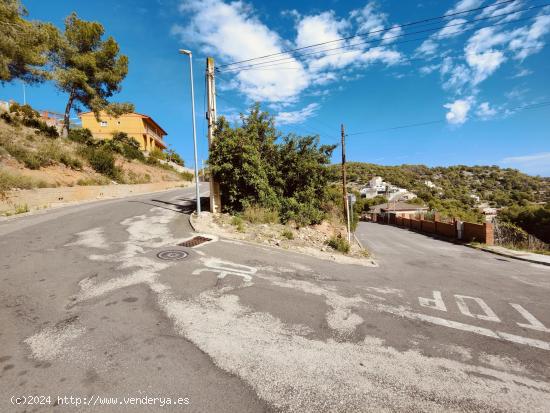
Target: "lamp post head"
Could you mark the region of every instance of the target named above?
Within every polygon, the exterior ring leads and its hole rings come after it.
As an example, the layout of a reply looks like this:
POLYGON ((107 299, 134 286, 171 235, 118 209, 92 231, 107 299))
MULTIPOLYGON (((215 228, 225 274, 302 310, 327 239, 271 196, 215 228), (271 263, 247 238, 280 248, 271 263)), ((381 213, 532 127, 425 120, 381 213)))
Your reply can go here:
POLYGON ((192 54, 193 53, 189 50, 183 49, 179 49, 179 51, 182 55, 183 54, 191 56, 192 54))

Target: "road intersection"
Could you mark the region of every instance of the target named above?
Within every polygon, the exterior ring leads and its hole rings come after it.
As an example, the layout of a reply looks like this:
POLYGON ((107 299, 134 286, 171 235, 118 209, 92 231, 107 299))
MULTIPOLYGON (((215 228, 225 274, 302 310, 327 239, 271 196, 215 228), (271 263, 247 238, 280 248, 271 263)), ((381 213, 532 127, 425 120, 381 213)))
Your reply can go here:
MULTIPOLYGON (((192 209, 191 190, 187 189, 79 206, 3 222, 0 226, 0 265, 2 269, 0 357, 0 410, 25 411, 9 405, 10 394, 78 395, 94 401, 99 396, 188 397, 186 406, 165 406, 161 411, 286 411, 291 412, 358 411, 547 411, 550 404, 550 307, 550 268, 508 260, 392 227, 361 223, 357 235, 375 254, 380 265, 375 268, 334 263, 280 249, 219 238, 212 234, 202 234, 211 240, 190 249, 178 245, 194 236, 186 214, 192 209), (163 251, 185 251, 185 258, 170 260, 158 258, 163 251)), ((96 411, 113 411, 112 406, 94 406, 96 411)), ((138 411, 152 411, 151 406, 132 407, 138 411)))

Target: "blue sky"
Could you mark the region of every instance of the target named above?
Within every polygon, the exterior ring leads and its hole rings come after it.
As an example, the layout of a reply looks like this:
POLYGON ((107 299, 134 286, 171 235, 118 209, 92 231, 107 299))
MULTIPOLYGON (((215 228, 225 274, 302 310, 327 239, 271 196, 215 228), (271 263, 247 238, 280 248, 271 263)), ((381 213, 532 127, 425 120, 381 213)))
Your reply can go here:
MULTIPOLYGON (((550 176, 550 106, 533 109, 532 105, 550 102, 550 51, 546 44, 550 37, 550 7, 525 8, 543 5, 544 1, 517 0, 467 14, 456 14, 428 25, 394 27, 410 22, 490 5, 501 1, 466 0, 454 1, 419 0, 415 1, 262 1, 182 0, 56 1, 25 0, 31 19, 50 21, 61 27, 65 16, 75 10, 81 18, 102 22, 108 35, 113 35, 130 61, 129 73, 114 101, 132 101, 139 112, 152 116, 169 134, 166 141, 185 158, 187 166, 193 165, 188 63, 177 48, 190 48, 194 54, 197 123, 200 159, 207 159, 206 129, 203 114, 205 56, 213 56, 220 65, 350 36, 360 37, 307 49, 300 54, 285 54, 234 66, 220 67, 217 86, 219 112, 233 120, 254 101, 258 101, 276 117, 282 131, 303 134, 319 133, 324 143, 338 142, 340 126, 343 122, 349 135, 346 143, 348 160, 385 164, 470 165, 486 164, 517 168, 528 173, 550 176), (427 122, 427 125, 393 129, 397 127, 427 122)), ((67 98, 48 84, 27 87, 27 101, 36 108, 62 111, 67 98)), ((0 99, 22 100, 22 84, 0 85, 0 99)), ((337 148, 334 160, 341 154, 337 148)))

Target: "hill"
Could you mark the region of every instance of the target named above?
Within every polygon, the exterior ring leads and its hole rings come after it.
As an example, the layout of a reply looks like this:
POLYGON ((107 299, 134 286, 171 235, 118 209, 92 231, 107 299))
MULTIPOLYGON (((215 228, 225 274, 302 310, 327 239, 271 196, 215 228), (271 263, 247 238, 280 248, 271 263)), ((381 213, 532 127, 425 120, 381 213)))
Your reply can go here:
POLYGON ((0 118, 0 196, 7 191, 15 189, 30 189, 34 188, 95 185, 152 183, 170 181, 191 180, 191 174, 177 172, 171 166, 160 163, 163 155, 157 152, 146 158, 139 150, 139 144, 123 134, 110 141, 95 141, 87 130, 72 130, 68 138, 59 137, 55 128, 49 127, 35 117, 33 112, 25 114, 11 113, 3 113, 0 118))
MULTIPOLYGON (((440 212, 445 216, 471 220, 481 221, 482 217, 478 207, 483 204, 493 207, 500 208, 518 206, 524 207, 538 203, 542 204, 550 201, 550 178, 536 177, 530 176, 514 169, 504 169, 497 166, 467 166, 461 165, 446 167, 428 167, 424 165, 411 165, 385 166, 367 163, 351 162, 347 164, 348 181, 352 187, 358 188, 364 185, 374 176, 382 176, 386 181, 415 193, 431 208, 440 212), (434 186, 430 188, 425 181, 433 182, 434 186)), ((330 165, 334 181, 339 179, 340 165, 330 165)))

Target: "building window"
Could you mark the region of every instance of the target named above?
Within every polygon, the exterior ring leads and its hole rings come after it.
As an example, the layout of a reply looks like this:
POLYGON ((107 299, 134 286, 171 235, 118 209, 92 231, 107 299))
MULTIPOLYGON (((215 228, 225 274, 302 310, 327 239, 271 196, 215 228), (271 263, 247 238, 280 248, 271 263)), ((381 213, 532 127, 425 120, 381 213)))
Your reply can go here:
POLYGON ((100 124, 101 127, 106 127, 107 125, 107 121, 101 121, 100 124))

